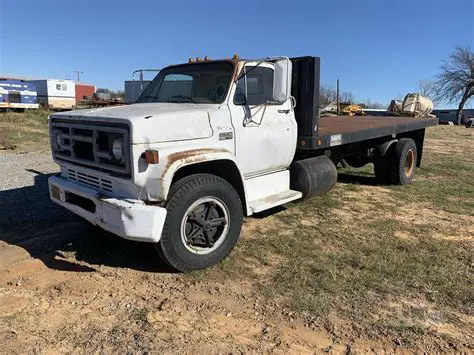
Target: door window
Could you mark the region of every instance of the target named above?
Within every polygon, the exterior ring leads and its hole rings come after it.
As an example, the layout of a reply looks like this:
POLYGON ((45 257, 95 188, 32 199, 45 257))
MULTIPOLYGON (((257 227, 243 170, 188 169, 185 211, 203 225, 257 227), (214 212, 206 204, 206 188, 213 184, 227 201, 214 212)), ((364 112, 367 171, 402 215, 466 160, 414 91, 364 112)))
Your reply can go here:
POLYGON ((234 104, 239 105, 262 105, 267 103, 273 101, 273 87, 274 73, 273 69, 266 67, 246 67, 247 74, 241 77, 238 81, 234 98, 234 104))

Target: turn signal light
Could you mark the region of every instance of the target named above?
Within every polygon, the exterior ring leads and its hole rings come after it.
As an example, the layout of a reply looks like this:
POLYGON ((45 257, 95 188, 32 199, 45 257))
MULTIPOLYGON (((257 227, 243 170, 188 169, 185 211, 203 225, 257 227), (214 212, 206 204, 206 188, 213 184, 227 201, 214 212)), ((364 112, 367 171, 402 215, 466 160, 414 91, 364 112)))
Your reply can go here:
POLYGON ((146 150, 145 153, 145 159, 146 163, 151 164, 158 164, 159 162, 159 155, 157 150, 146 150))

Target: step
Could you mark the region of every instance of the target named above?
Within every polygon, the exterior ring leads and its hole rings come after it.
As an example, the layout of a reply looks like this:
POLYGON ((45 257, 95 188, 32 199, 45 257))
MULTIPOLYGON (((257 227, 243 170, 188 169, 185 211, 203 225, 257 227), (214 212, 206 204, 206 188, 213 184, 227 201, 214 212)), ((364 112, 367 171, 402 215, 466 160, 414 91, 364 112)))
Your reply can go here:
POLYGON ((272 195, 256 200, 250 202, 249 205, 254 214, 255 213, 260 212, 298 199, 302 197, 302 193, 298 191, 291 190, 287 190, 282 192, 272 195))

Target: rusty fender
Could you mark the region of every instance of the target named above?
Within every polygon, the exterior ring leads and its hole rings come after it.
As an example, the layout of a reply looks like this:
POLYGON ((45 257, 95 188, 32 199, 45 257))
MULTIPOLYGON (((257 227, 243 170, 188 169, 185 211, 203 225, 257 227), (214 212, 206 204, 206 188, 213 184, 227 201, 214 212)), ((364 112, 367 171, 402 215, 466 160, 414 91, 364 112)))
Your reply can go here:
MULTIPOLYGON (((198 148, 171 153, 167 156, 163 157, 166 160, 158 175, 148 177, 146 183, 146 190, 150 198, 156 201, 166 201, 172 181, 175 174, 182 167, 209 161, 223 160, 232 161, 237 166, 235 156, 228 150, 220 148, 198 148)), ((243 178, 241 174, 241 178, 243 182, 243 178)))

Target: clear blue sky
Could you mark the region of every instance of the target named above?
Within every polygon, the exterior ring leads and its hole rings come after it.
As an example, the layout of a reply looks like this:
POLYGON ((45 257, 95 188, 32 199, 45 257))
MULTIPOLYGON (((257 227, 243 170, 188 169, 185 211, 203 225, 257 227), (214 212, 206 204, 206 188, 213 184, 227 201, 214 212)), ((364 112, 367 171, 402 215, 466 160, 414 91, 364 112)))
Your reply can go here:
POLYGON ((262 57, 270 55, 284 55, 291 56, 312 55, 321 56, 322 84, 334 84, 338 77, 341 81, 341 90, 351 90, 360 101, 368 98, 382 103, 416 88, 418 79, 428 79, 436 75, 442 60, 446 58, 456 45, 474 45, 474 0, 430 0, 290 1, 141 1, 114 1, 0 0, 0 73, 58 78, 75 77, 72 70, 79 69, 84 72, 80 80, 111 89, 123 89, 123 81, 131 78, 132 70, 143 67, 160 67, 185 61, 191 56, 229 57, 236 53, 243 57, 262 57))

